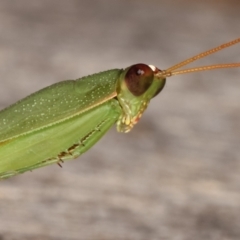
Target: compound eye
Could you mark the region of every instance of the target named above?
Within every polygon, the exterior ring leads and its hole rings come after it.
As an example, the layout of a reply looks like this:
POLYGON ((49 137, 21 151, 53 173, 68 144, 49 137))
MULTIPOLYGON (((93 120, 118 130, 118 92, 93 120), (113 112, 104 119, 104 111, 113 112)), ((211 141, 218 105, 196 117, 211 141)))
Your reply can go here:
POLYGON ((146 92, 152 83, 154 78, 154 74, 153 71, 148 65, 144 64, 135 64, 129 68, 125 76, 125 81, 128 88, 131 93, 135 96, 139 96, 146 92))

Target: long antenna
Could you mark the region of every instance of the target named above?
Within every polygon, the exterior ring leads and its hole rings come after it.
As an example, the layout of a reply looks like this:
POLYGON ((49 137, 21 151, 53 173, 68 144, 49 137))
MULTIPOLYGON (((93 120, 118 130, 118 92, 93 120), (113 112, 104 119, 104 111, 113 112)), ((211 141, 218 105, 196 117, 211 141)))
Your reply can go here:
POLYGON ((234 40, 226 43, 214 48, 190 58, 175 65, 162 72, 162 74, 158 74, 164 76, 169 76, 174 75, 187 73, 200 71, 211 70, 221 68, 227 68, 236 67, 240 67, 240 63, 220 64, 213 65, 200 67, 187 69, 183 70, 175 71, 173 71, 180 68, 201 58, 203 58, 216 52, 223 50, 223 49, 231 46, 240 42, 240 38, 238 38, 234 40))
POLYGON ((235 68, 240 67, 240 63, 230 63, 228 64, 221 64, 211 65, 199 67, 192 68, 175 71, 169 72, 166 71, 165 73, 167 75, 165 76, 170 75, 170 76, 184 74, 189 73, 201 71, 205 71, 217 69, 228 68, 235 68))

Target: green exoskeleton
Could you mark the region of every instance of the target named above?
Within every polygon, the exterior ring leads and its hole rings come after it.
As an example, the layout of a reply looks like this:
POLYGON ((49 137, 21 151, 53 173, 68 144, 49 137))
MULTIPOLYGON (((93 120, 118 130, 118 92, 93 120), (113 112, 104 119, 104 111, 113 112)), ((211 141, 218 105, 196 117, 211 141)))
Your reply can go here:
POLYGON ((60 82, 39 91, 21 100, 0 112, 0 178, 6 178, 30 170, 54 163, 58 163, 60 165, 63 161, 75 158, 85 152, 90 148, 116 123, 118 132, 129 132, 141 117, 148 105, 151 99, 157 95, 163 88, 167 77, 174 75, 219 68, 240 67, 240 63, 222 64, 194 68, 176 71, 178 69, 196 60, 233 45, 240 42, 240 38, 200 54, 163 71, 152 65, 140 64, 136 64, 124 69, 115 69, 103 72, 78 79, 60 82))

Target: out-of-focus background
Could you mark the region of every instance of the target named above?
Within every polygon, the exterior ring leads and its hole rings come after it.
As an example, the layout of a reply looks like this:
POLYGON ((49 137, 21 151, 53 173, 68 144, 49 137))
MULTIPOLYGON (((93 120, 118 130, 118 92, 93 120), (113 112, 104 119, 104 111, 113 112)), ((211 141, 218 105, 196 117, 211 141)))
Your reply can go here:
MULTIPOLYGON (((138 125, 129 134, 118 134, 114 128, 88 152, 76 160, 64 163, 62 169, 55 165, 40 169, 0 182, 0 240, 141 240, 174 239, 195 240, 206 239, 211 240, 240 239, 240 69, 228 69, 177 76, 168 80, 164 91, 153 100, 138 125)), ((61 80, 78 78, 82 76, 113 68, 124 68, 139 62, 155 65, 163 69, 194 55, 240 36, 240 2, 231 0, 206 1, 174 0, 163 1, 151 0, 70 0, 66 1, 60 0, 0 0, 0 107, 3 108, 33 92, 61 80)), ((240 44, 197 62, 194 66, 218 63, 240 62, 240 44)))

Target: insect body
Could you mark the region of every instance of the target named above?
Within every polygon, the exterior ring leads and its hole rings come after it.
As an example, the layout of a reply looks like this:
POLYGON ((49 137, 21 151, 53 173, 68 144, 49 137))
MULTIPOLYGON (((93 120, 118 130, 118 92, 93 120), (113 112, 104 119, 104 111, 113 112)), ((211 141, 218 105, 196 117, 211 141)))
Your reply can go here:
POLYGON ((226 64, 222 64, 176 71, 179 68, 186 65, 191 62, 227 47, 240 42, 240 38, 230 42, 189 59, 166 70, 162 71, 152 65, 140 64, 136 64, 125 69, 115 69, 92 75, 75 80, 63 81, 36 92, 5 109, 0 112, 0 178, 6 178, 33 169, 54 163, 60 163, 66 160, 76 158, 90 148, 116 123, 118 132, 129 132, 138 121, 147 107, 151 99, 157 95, 163 88, 166 81, 166 77, 173 75, 219 68, 240 67, 240 63, 226 64))
POLYGON ((56 162, 58 163, 65 160, 74 158, 86 151, 105 134, 108 129, 116 122, 118 131, 123 132, 128 132, 138 120, 152 97, 158 93, 163 87, 165 83, 165 78, 154 76, 159 70, 152 66, 150 67, 144 64, 138 64, 124 70, 118 69, 108 71, 82 78, 75 81, 64 81, 41 90, 25 98, 0 112, 0 178, 8 177, 29 170, 56 162))

